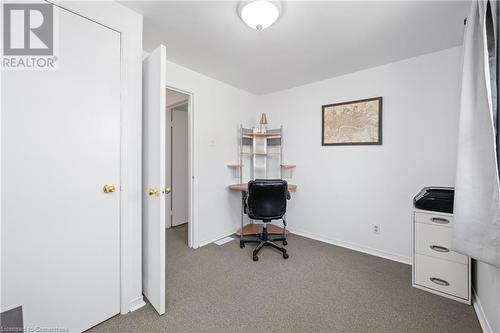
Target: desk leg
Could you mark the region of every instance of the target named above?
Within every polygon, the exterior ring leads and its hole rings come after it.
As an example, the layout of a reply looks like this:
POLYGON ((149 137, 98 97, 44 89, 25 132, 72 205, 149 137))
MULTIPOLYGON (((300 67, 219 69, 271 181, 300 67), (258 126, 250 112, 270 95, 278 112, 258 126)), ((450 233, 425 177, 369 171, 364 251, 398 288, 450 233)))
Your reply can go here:
POLYGON ((283 241, 283 245, 287 245, 286 234, 286 229, 287 225, 286 220, 286 212, 283 217, 283 236, 284 240, 283 241))
POLYGON ((244 218, 244 212, 245 196, 245 192, 243 191, 241 191, 242 195, 241 210, 241 221, 240 238, 240 248, 243 240, 243 236, 244 218))

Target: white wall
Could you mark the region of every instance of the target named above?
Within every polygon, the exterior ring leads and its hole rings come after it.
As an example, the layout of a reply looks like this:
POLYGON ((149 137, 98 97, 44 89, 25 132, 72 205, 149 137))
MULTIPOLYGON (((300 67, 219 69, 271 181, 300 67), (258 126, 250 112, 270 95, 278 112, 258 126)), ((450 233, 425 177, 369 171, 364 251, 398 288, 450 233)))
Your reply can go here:
POLYGON ((237 182, 226 165, 237 162, 238 129, 240 124, 252 124, 256 96, 171 62, 167 62, 167 85, 193 94, 195 145, 194 154, 195 198, 194 217, 197 228, 195 232, 198 238, 194 240, 194 246, 201 246, 234 232, 240 222, 240 193, 228 190, 228 185, 237 182))
POLYGON ((458 47, 346 75, 259 97, 256 119, 261 112, 267 112, 271 126, 284 125, 284 162, 297 165, 292 182, 298 184, 298 192, 291 197, 287 216, 290 229, 301 234, 408 263, 411 261, 411 222, 412 198, 422 187, 430 185, 453 186, 455 174, 461 49, 458 47), (378 96, 383 96, 383 146, 321 146, 321 105, 378 96), (381 225, 380 234, 373 234, 372 224, 381 225))
POLYGON ((484 332, 500 332, 500 269, 481 262, 473 262, 473 288, 475 292, 476 299, 474 304, 484 332))

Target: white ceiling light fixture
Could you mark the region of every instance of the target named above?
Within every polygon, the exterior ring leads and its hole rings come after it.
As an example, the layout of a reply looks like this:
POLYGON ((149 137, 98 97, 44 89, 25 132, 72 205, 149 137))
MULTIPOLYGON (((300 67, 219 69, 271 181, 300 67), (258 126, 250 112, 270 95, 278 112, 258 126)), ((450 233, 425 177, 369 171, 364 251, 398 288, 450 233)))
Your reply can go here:
POLYGON ((243 1, 239 4, 238 8, 238 12, 240 17, 247 25, 256 30, 262 30, 267 28, 277 21, 281 14, 281 5, 279 1, 273 0, 255 0, 253 1, 243 1))

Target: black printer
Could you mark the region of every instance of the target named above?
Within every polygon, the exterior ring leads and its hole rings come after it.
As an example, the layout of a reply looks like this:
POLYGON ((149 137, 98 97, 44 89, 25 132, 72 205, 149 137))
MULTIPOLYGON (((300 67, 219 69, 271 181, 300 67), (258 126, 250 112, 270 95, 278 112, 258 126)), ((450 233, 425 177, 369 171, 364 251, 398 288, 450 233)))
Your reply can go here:
POLYGON ((419 209, 453 214, 454 192, 454 187, 425 187, 413 198, 414 207, 419 209))

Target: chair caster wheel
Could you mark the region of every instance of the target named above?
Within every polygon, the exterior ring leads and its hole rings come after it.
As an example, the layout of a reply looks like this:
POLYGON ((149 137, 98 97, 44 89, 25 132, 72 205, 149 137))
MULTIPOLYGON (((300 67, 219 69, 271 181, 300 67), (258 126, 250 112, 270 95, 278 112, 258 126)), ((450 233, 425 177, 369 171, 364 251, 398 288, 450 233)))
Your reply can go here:
POLYGON ((288 259, 289 257, 288 253, 283 253, 283 257, 284 259, 288 259))
POLYGON ((258 256, 254 255, 253 257, 253 261, 258 261, 259 257, 258 259, 258 256))
POLYGON ((244 243, 240 243, 240 248, 245 248, 245 244, 244 243))
POLYGON ((288 245, 288 243, 285 239, 282 243, 284 246, 288 245))

